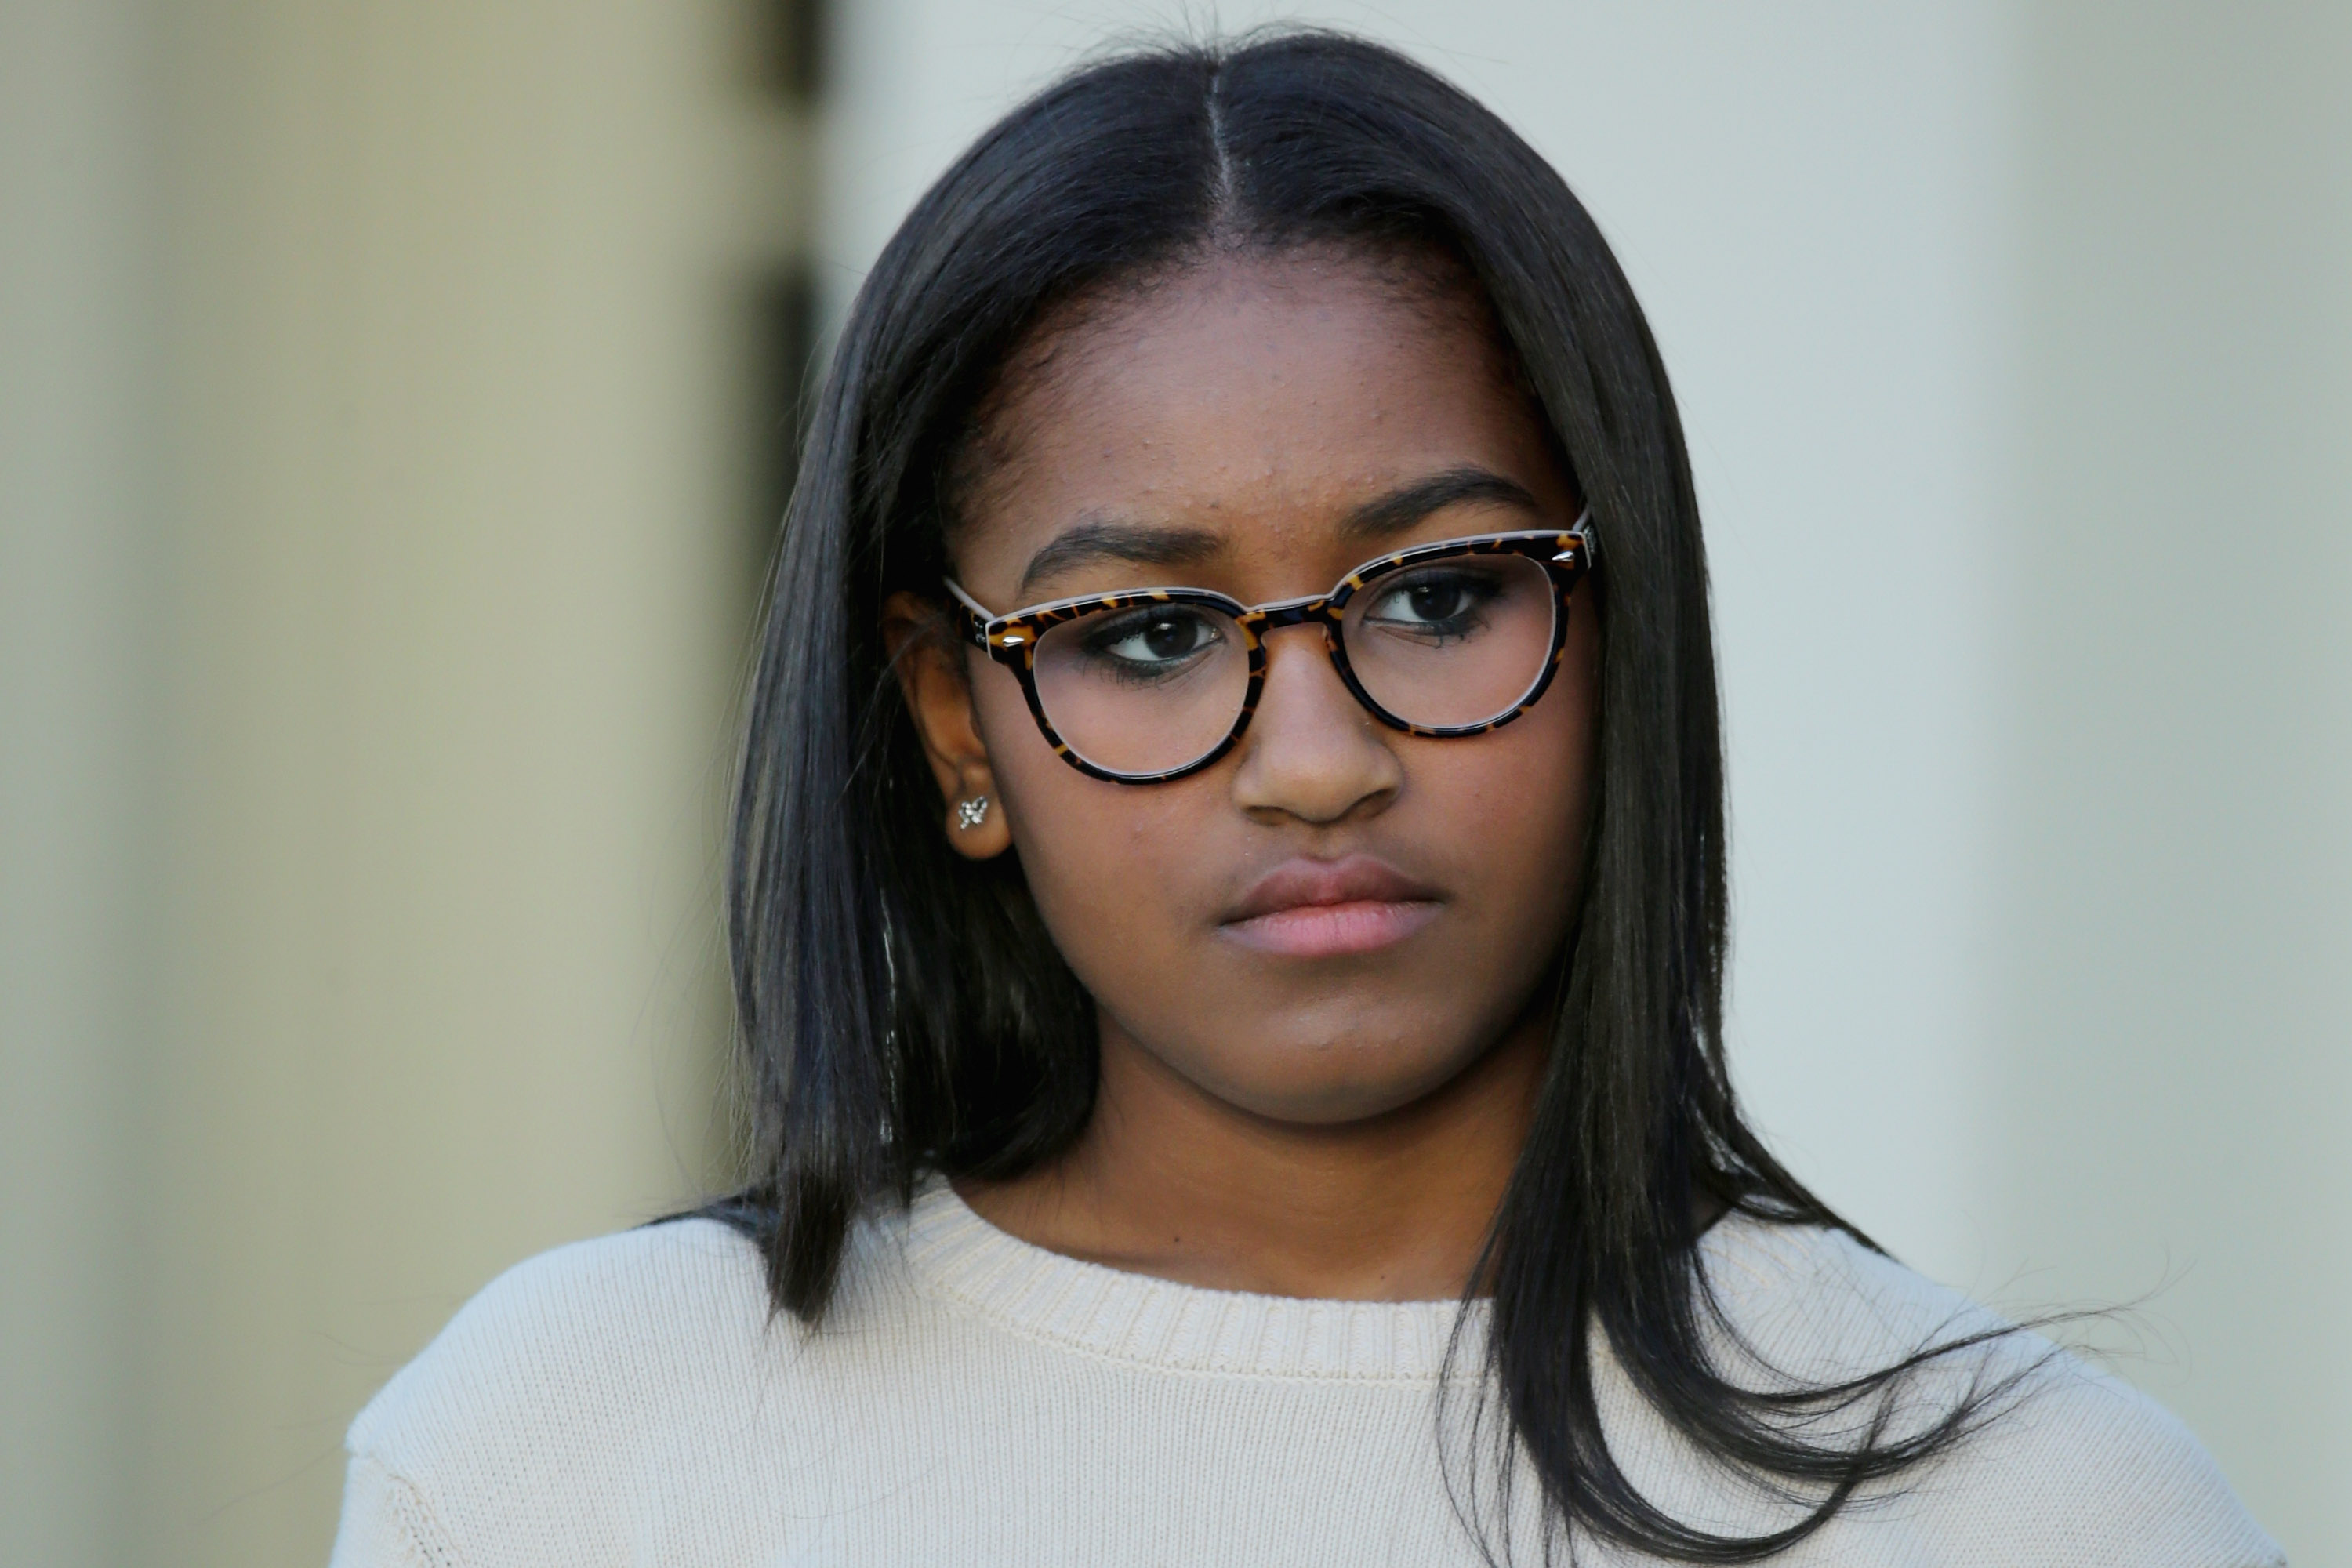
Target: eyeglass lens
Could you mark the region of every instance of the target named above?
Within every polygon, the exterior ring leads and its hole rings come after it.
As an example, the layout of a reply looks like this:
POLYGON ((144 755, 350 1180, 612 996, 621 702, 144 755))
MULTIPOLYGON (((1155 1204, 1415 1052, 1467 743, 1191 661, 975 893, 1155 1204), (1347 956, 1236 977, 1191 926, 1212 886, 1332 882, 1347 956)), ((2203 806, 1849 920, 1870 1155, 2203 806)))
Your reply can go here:
MULTIPOLYGON (((1446 729, 1479 725, 1511 712, 1540 679, 1550 656, 1559 606, 1549 575, 1540 563, 1524 555, 1486 554, 1445 558, 1378 577, 1355 594, 1345 607, 1339 632, 1348 660, 1365 693, 1391 718, 1422 728, 1446 729)), ((1171 602, 1102 612, 1051 627, 1034 647, 1036 697, 1055 731, 1084 760, 1108 772, 1141 775, 1179 770, 1215 749, 1232 731, 1246 700, 1250 666, 1244 632, 1230 616, 1211 606, 1171 602)))

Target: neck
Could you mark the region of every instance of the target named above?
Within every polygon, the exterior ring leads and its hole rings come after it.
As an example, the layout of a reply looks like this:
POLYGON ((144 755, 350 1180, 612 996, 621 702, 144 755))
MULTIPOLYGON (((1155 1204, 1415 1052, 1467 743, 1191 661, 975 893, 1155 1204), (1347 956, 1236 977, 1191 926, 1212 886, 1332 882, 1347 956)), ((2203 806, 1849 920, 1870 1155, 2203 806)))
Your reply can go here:
POLYGON ((1467 1284, 1528 1131, 1549 1045, 1548 1018, 1532 1015, 1449 1083, 1410 1104, 1371 1118, 1334 1125, 1276 1121, 1234 1106, 1183 1078, 1105 1018, 1102 1025, 1101 1072, 1096 1111, 1076 1144, 1055 1163, 1005 1183, 959 1184, 967 1203, 1002 1230, 1059 1253, 1189 1284, 1282 1296, 1391 1300, 1458 1297, 1467 1284))

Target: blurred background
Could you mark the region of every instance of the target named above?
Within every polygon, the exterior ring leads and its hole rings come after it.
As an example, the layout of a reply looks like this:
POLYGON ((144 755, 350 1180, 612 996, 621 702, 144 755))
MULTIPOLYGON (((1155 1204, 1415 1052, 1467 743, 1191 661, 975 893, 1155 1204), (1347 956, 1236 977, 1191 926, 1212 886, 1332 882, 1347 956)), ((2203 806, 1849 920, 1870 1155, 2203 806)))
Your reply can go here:
POLYGON ((330 1543, 350 1415, 483 1282, 528 1253, 656 1215, 723 1175, 725 1018, 713 893, 734 696, 806 375, 871 257, 922 185, 1014 98, 1110 42, 1297 16, 1392 39, 1486 98, 1564 171, 1620 249, 1677 379, 1709 521, 1733 753, 1736 1056, 1758 1117, 1804 1177, 1916 1267, 2009 1306, 2137 1300, 2115 1363, 2186 1418, 2303 1568, 2352 1564, 2352 6, 1997 0, 1424 0, 1195 7, 1092 0, 0 0, 0 1563, 32 1564, 316 1564, 330 1543))

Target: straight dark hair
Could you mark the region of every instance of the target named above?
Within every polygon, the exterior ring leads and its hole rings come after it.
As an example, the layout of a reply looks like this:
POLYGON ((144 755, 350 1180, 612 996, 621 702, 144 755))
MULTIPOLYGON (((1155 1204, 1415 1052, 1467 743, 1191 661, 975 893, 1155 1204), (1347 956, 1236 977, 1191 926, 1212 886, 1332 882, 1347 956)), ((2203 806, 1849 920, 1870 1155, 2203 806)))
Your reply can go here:
MULTIPOLYGON (((751 1183, 712 1211, 759 1238, 775 1306, 814 1323, 827 1307, 852 1222, 878 1205, 907 1202, 928 1174, 1005 1178, 1066 1150, 1091 1114, 1097 1070, 1094 1008, 1045 929, 1013 854, 975 865, 950 852, 940 798, 890 671, 880 632, 883 599, 900 588, 940 597, 956 458, 992 377, 1047 306, 1182 264, 1216 244, 1426 247, 1462 266, 1483 291, 1596 521, 1602 599, 1596 802, 1579 913, 1560 962, 1553 1047, 1533 1120, 1476 1274, 1493 1291, 1471 1431, 1494 1436, 1506 1554, 1513 1471, 1527 1468, 1542 1488, 1545 1552, 1579 1533, 1692 1563, 1767 1558, 1818 1530, 1856 1494, 1956 1442, 1991 1402, 1977 1385, 1933 1422, 1891 1424, 1901 1389, 1949 1343, 1832 1386, 1743 1387, 1714 1363, 1705 1340, 1722 1321, 1696 1258, 1703 1208, 1854 1232, 1775 1161, 1738 1112, 1720 1045, 1726 920, 1723 761, 1700 523, 1676 409, 1644 318, 1600 231, 1555 171, 1492 112, 1403 56, 1343 35, 1289 32, 1134 54, 1086 68, 1008 114, 931 187, 888 244, 858 295, 815 405, 775 567, 750 704, 727 892, 733 976, 752 1114, 751 1183), (1792 1502, 1786 1528, 1753 1537, 1706 1532, 1660 1510, 1627 1479, 1604 1437, 1593 1370, 1597 1331, 1643 1395, 1698 1447, 1792 1502)), ((1454 1505, 1492 1559, 1479 1479, 1447 1460, 1454 1505)))

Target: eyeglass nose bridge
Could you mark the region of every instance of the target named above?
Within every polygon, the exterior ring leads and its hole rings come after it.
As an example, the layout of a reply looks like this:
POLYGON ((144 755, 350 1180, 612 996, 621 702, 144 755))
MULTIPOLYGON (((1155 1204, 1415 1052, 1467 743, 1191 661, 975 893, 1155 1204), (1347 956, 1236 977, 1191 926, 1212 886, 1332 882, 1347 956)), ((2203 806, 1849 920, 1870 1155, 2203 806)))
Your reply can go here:
POLYGON ((1262 645, 1267 633, 1294 626, 1317 625, 1325 628, 1328 641, 1328 629, 1338 624, 1340 618, 1330 595, 1312 595, 1255 606, 1235 618, 1254 645, 1262 645))
POLYGON ((1344 594, 1312 595, 1265 604, 1243 612, 1234 619, 1246 639, 1250 668, 1248 689, 1232 731, 1215 755, 1221 756, 1239 742, 1253 726, 1268 670, 1267 637, 1271 632, 1295 626, 1314 626, 1321 632, 1322 653, 1351 698, 1371 715, 1394 726, 1358 681, 1341 646, 1344 594))

